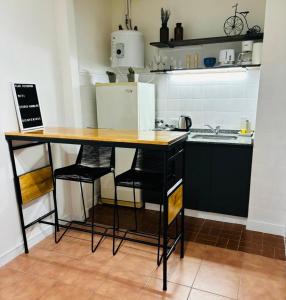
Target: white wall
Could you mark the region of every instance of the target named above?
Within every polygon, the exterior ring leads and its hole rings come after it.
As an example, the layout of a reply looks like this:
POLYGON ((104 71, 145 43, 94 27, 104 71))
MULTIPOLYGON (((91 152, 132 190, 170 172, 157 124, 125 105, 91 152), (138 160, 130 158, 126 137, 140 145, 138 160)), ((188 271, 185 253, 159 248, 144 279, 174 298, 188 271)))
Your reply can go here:
MULTIPOLYGON (((22 237, 20 229, 14 189, 12 171, 8 151, 8 147, 4 136, 4 132, 18 129, 16 115, 10 86, 8 82, 33 82, 37 84, 38 94, 42 110, 43 119, 46 126, 57 126, 64 125, 65 119, 64 112, 61 102, 63 95, 60 77, 61 71, 58 50, 56 23, 56 0, 47 1, 43 0, 15 0, 11 1, 2 1, 0 13, 0 59, 0 99, 1 103, 0 118, 0 188, 1 194, 0 217, 0 265, 6 262, 22 250, 22 237)), ((47 161, 43 157, 43 146, 38 149, 33 149, 25 151, 17 151, 16 162, 20 173, 45 165, 47 161)), ((25 218, 27 223, 50 209, 48 195, 37 201, 31 206, 25 209, 25 218)), ((43 227, 38 226, 28 231, 28 238, 34 243, 39 237, 43 227)))
POLYGON ((74 6, 76 22, 77 45, 78 49, 78 56, 79 66, 81 71, 97 72, 106 70, 106 66, 110 66, 110 44, 111 22, 111 0, 74 0, 74 6))
POLYGON ((286 191, 285 187, 286 181, 286 137, 285 133, 286 125, 286 119, 285 115, 286 107, 286 87, 285 83, 286 73, 285 55, 286 51, 286 41, 285 36, 280 36, 281 28, 286 28, 286 20, 284 14, 286 10, 286 4, 285 0, 268 0, 266 10, 265 33, 263 56, 263 64, 261 72, 261 79, 258 104, 256 134, 252 170, 252 176, 249 212, 248 227, 250 229, 279 234, 285 234, 286 216, 286 191))
POLYGON ((246 72, 232 73, 219 73, 172 75, 156 75, 155 79, 157 91, 156 108, 156 117, 163 120, 168 124, 174 124, 178 119, 180 115, 187 115, 191 116, 193 123, 193 128, 204 128, 205 123, 214 126, 220 125, 224 129, 240 129, 241 118, 247 118, 250 122, 253 130, 255 127, 256 111, 259 85, 259 69, 254 69, 246 72))
MULTIPOLYGON (((171 16, 169 24, 170 32, 170 38, 173 37, 173 30, 176 22, 182 22, 184 29, 184 38, 200 38, 224 35, 223 28, 224 21, 233 13, 232 5, 238 2, 240 10, 250 10, 249 21, 250 25, 259 24, 263 29, 265 9, 265 0, 239 0, 235 1, 223 0, 170 0, 132 0, 132 15, 133 25, 138 25, 140 31, 144 33, 146 49, 146 64, 149 64, 154 54, 155 48, 149 46, 149 43, 159 41, 159 28, 161 27, 160 12, 161 7, 168 8, 171 10, 171 16)), ((112 29, 117 30, 119 24, 124 25, 125 4, 126 0, 112 0, 112 29)))
POLYGON ((97 127, 96 118, 95 87, 95 82, 107 82, 107 77, 105 74, 106 70, 109 69, 110 61, 110 44, 111 22, 111 0, 74 0, 74 6, 76 29, 76 34, 78 54, 77 58, 78 60, 80 76, 80 81, 81 103, 83 115, 83 126, 97 127))

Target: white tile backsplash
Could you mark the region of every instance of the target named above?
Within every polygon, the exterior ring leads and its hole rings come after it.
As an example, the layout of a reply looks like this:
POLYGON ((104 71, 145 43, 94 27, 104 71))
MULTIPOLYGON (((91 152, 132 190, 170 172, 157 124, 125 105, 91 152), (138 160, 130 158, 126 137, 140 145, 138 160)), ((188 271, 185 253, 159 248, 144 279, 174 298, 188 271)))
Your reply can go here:
POLYGON ((260 71, 258 69, 240 73, 228 73, 192 74, 176 75, 158 74, 151 80, 156 83, 156 116, 168 123, 173 123, 181 114, 190 115, 193 121, 193 127, 201 128, 206 124, 210 124, 214 126, 219 125, 226 129, 240 129, 240 118, 249 118, 253 130, 255 126, 256 112, 258 94, 260 71))

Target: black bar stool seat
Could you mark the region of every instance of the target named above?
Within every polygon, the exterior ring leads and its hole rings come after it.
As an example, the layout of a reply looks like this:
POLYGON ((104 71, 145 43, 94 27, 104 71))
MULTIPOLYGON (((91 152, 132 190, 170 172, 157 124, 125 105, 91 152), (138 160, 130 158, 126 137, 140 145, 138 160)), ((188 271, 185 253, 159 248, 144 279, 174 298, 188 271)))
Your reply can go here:
MULTIPOLYGON (((96 225, 94 223, 95 215, 94 211, 95 203, 95 181, 105 175, 112 173, 115 179, 114 169, 115 163, 115 152, 114 147, 106 146, 95 145, 82 145, 81 147, 75 163, 71 165, 60 168, 54 170, 54 187, 55 203, 56 201, 56 184, 57 180, 63 180, 79 182, 81 191, 82 201, 84 212, 85 222, 88 226, 88 220, 86 210, 83 190, 82 183, 87 183, 92 184, 92 205, 91 228, 91 249, 94 253, 104 237, 103 234, 97 243, 94 248, 94 229, 96 225)), ((57 235, 55 230, 55 240, 57 244, 64 235, 69 228, 69 225, 58 240, 57 235)), ((59 229, 59 221, 57 218, 56 223, 59 229)), ((107 230, 106 228, 105 234, 107 230)))
POLYGON ((78 164, 74 164, 74 165, 67 166, 62 168, 56 169, 54 173, 55 178, 58 179, 72 181, 79 181, 87 183, 91 183, 95 180, 96 180, 105 175, 111 172, 112 170, 111 168, 89 167, 78 164))
POLYGON ((162 188, 163 181, 163 177, 161 173, 147 172, 139 170, 133 169, 131 169, 127 171, 117 176, 116 175, 115 182, 117 186, 120 186, 140 189, 153 190, 161 190, 162 188))

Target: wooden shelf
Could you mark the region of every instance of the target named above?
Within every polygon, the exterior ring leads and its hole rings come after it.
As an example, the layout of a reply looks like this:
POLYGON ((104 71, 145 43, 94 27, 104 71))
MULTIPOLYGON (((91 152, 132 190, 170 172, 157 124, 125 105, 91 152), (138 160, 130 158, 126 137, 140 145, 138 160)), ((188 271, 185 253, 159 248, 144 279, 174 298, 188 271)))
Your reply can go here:
POLYGON ((225 69, 226 70, 232 68, 238 68, 236 69, 243 68, 241 69, 248 68, 246 69, 256 68, 261 66, 260 64, 257 64, 253 65, 237 65, 221 66, 217 66, 210 68, 200 68, 186 69, 188 68, 174 69, 156 70, 152 70, 149 72, 154 73, 168 73, 172 72, 173 73, 185 71, 192 71, 203 70, 208 71, 217 70, 221 70, 225 69))
POLYGON ((174 41, 174 40, 167 43, 155 42, 150 43, 150 45, 159 48, 172 48, 186 46, 201 45, 208 44, 225 43, 232 42, 247 41, 245 40, 262 41, 263 39, 263 33, 261 33, 253 37, 245 35, 233 36, 229 36, 215 37, 207 38, 193 39, 178 41, 174 41))

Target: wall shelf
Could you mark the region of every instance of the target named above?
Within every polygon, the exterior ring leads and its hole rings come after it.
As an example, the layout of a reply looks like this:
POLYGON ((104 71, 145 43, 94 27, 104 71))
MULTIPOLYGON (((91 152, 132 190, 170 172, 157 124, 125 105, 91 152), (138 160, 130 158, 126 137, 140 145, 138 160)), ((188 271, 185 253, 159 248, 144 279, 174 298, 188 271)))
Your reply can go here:
POLYGON ((255 64, 257 65, 242 65, 244 66, 239 65, 221 66, 217 66, 210 68, 198 68, 188 69, 184 68, 178 69, 174 69, 156 70, 152 70, 149 72, 154 73, 162 74, 169 73, 183 73, 194 72, 198 71, 198 72, 202 71, 209 72, 229 71, 232 69, 237 70, 241 69, 242 70, 256 68, 258 68, 262 65, 258 64, 255 64))
POLYGON ((172 48, 186 46, 202 45, 207 44, 225 43, 232 42, 247 41, 245 40, 262 41, 263 39, 263 33, 261 33, 253 37, 247 35, 231 36, 214 37, 208 38, 191 39, 179 41, 174 41, 174 40, 167 42, 169 43, 154 42, 150 43, 150 45, 158 48, 172 48))

